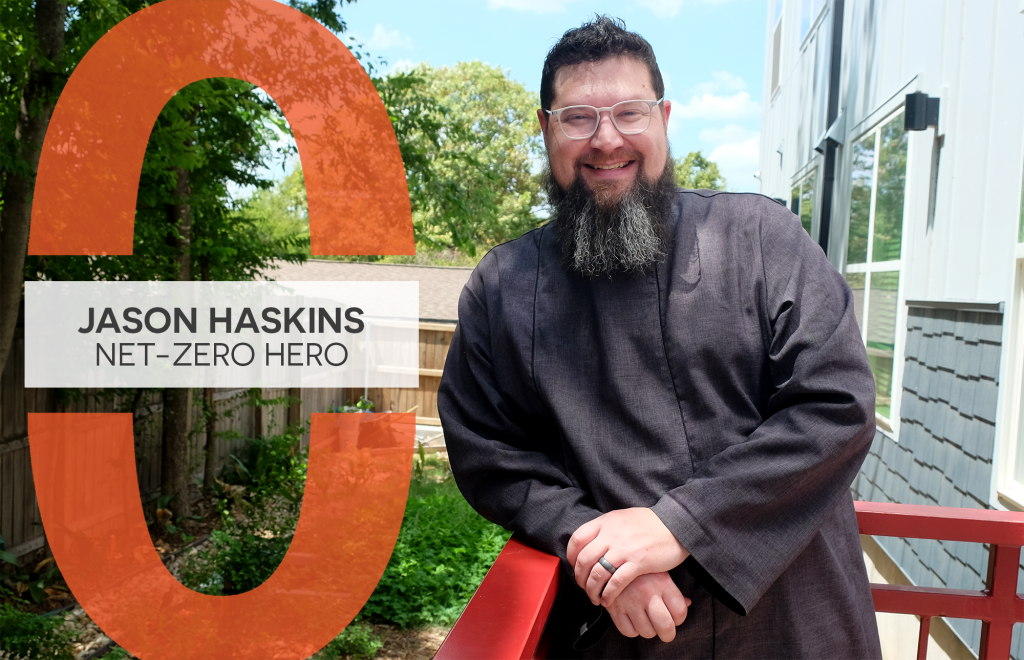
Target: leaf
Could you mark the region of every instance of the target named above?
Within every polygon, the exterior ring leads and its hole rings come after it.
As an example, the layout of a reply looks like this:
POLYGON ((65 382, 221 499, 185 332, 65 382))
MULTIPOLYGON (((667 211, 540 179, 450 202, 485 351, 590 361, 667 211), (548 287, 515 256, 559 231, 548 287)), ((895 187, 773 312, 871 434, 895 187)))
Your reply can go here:
POLYGON ((40 580, 41 581, 34 582, 29 585, 30 594, 33 600, 38 604, 43 602, 46 598, 44 581, 40 580))
POLYGON ((32 573, 37 573, 41 572, 41 569, 55 560, 51 557, 47 557, 49 558, 44 559, 37 564, 34 569, 32 573))
POLYGON ((17 566, 19 564, 18 560, 16 556, 6 551, 0 550, 0 560, 17 566))

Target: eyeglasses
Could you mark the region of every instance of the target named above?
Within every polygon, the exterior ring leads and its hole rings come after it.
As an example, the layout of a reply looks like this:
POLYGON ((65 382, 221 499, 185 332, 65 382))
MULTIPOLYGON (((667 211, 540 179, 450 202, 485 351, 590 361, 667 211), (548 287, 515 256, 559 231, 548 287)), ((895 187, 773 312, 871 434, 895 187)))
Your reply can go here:
POLYGON ((555 110, 543 110, 547 114, 556 118, 564 135, 568 138, 574 140, 588 139, 595 134, 600 122, 600 113, 607 111, 615 128, 623 135, 633 135, 641 133, 648 129, 650 125, 653 108, 664 101, 664 97, 656 101, 644 100, 625 100, 608 107, 598 108, 586 105, 569 106, 555 110))

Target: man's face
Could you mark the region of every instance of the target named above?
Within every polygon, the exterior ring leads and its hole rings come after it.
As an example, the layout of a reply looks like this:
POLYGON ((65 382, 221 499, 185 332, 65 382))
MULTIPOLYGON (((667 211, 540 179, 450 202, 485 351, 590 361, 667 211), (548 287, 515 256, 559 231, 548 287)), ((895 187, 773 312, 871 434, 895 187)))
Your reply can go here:
MULTIPOLYGON (((613 125, 608 112, 602 112, 597 130, 589 139, 569 140, 558 125, 558 120, 538 110, 553 178, 566 191, 578 176, 594 192, 598 203, 605 205, 617 202, 636 180, 641 170, 650 181, 658 180, 664 170, 668 153, 666 127, 670 112, 670 102, 666 101, 653 109, 650 126, 645 132, 634 135, 622 135, 613 125)), ((616 57, 592 63, 585 63, 560 69, 555 75, 553 110, 573 105, 588 105, 601 108, 626 100, 657 100, 649 72, 643 63, 629 57, 616 57)))

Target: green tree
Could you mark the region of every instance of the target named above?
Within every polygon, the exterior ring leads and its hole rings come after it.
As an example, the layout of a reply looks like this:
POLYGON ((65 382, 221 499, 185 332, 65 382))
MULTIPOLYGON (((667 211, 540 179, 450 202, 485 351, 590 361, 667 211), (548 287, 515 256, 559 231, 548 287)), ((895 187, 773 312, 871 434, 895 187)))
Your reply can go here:
MULTIPOLYGON (((303 259, 305 235, 258 232, 259 218, 237 208, 228 195, 229 184, 267 189, 272 182, 259 174, 275 135, 274 129, 288 131, 278 107, 249 83, 232 79, 202 80, 181 90, 166 104, 151 133, 142 172, 136 211, 134 254, 129 257, 35 257, 25 260, 28 221, 39 150, 55 100, 75 66, 98 39, 126 16, 151 4, 145 0, 81 0, 72 3, 64 15, 64 5, 47 2, 18 0, 3 4, 0 61, 4 66, 0 96, 2 129, 3 240, 2 331, 0 346, 5 361, 22 295, 22 276, 37 279, 97 280, 253 279, 276 258, 303 259)), ((189 513, 186 414, 189 390, 166 390, 164 407, 163 494, 176 496, 175 510, 180 516, 189 513)), ((338 33, 346 28, 337 11, 341 3, 325 0, 289 2, 338 33)))
POLYGON ((539 224, 531 209, 541 203, 538 180, 530 172, 532 161, 540 156, 539 128, 534 116, 539 100, 520 84, 510 79, 502 69, 477 62, 463 62, 450 67, 434 68, 423 62, 412 70, 374 79, 378 90, 391 116, 407 173, 417 245, 430 249, 453 247, 468 254, 518 236, 539 224))
POLYGON ((727 181, 721 174, 716 163, 709 160, 698 150, 691 152, 684 157, 675 159, 675 178, 678 186, 688 189, 726 190, 727 181))

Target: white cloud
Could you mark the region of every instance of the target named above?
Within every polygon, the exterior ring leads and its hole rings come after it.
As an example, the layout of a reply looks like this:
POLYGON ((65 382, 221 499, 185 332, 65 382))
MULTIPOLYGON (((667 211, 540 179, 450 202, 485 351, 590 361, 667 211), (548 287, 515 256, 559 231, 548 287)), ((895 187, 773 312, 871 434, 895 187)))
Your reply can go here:
POLYGON ((380 50, 395 47, 412 48, 412 42, 411 38, 403 34, 398 30, 386 30, 382 24, 377 23, 372 36, 366 43, 367 47, 380 50))
POLYGON ((695 118, 720 120, 725 119, 734 119, 759 116, 761 111, 760 104, 752 100, 750 94, 745 91, 741 91, 729 96, 721 96, 706 92, 698 96, 694 96, 684 105, 680 103, 673 103, 673 114, 677 113, 681 118, 691 119, 695 118))
POLYGON ((393 64, 387 74, 407 73, 411 71, 416 67, 416 63, 409 59, 400 59, 393 64))
POLYGON ((564 12, 567 4, 574 0, 488 0, 488 8, 492 10, 507 8, 513 9, 519 11, 528 11, 540 14, 564 12))
POLYGON ((756 139, 759 135, 758 131, 753 130, 741 127, 734 124, 730 124, 720 128, 710 128, 702 130, 699 134, 699 138, 704 141, 716 146, 728 143, 734 143, 745 142, 751 139, 756 139))
POLYGON ((748 168, 756 168, 759 161, 759 136, 740 142, 723 144, 715 148, 708 156, 709 160, 715 161, 722 167, 731 169, 748 168))
POLYGON ((717 146, 707 155, 708 159, 716 163, 727 182, 728 189, 736 191, 753 192, 758 190, 758 182, 753 178, 759 166, 759 135, 741 141, 724 143, 717 146))
POLYGON ((693 92, 698 95, 706 93, 713 93, 721 91, 738 91, 746 89, 746 82, 740 77, 732 74, 726 71, 715 71, 711 73, 712 80, 698 84, 693 87, 693 92))

